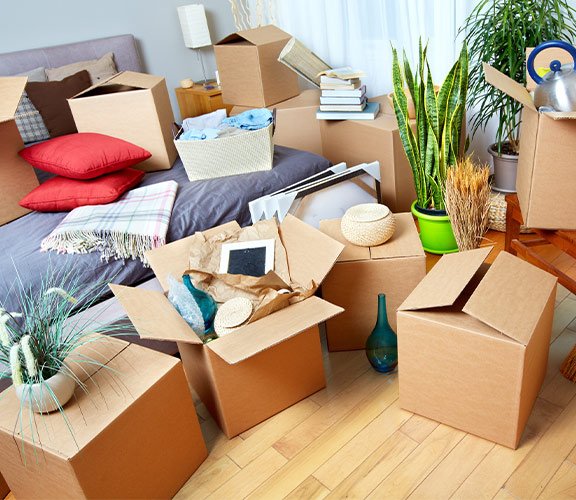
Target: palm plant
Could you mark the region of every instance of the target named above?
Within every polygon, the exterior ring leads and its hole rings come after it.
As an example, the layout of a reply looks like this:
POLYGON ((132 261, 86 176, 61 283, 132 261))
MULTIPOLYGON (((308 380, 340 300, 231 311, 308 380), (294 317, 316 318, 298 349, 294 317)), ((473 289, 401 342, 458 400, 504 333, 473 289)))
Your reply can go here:
POLYGON ((470 122, 472 134, 485 129, 488 122, 495 115, 498 119, 498 128, 496 134, 497 153, 518 154, 519 148, 519 132, 521 104, 489 84, 485 81, 482 66, 483 61, 520 83, 526 85, 526 72, 525 61, 527 48, 534 47, 547 40, 561 39, 572 41, 576 35, 576 11, 567 0, 480 0, 458 32, 464 33, 470 50, 470 58, 471 62, 468 103, 469 108, 477 110, 470 122))
POLYGON ((465 115, 465 106, 468 83, 468 55, 466 43, 462 48, 458 59, 450 70, 437 94, 427 59, 427 47, 423 47, 420 40, 419 49, 419 64, 413 72, 404 52, 402 72, 396 49, 392 48, 393 56, 393 103, 402 143, 412 170, 417 199, 416 203, 421 209, 445 210, 444 194, 447 171, 464 153, 461 138, 462 123, 465 115), (409 120, 407 96, 403 90, 407 86, 415 107, 416 121, 413 131, 409 120))

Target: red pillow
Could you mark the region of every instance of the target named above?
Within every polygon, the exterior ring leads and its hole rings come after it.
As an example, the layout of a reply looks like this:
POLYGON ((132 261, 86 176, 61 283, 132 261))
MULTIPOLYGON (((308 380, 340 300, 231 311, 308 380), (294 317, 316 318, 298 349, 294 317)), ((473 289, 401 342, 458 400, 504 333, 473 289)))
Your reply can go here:
POLYGON ((45 182, 25 196, 19 203, 23 207, 42 212, 51 212, 68 211, 80 206, 104 204, 112 202, 119 198, 122 194, 139 183, 144 175, 143 171, 130 168, 126 169, 90 180, 75 180, 57 176, 45 182))
POLYGON ((120 139, 96 133, 78 133, 57 137, 24 149, 18 154, 35 168, 73 179, 90 179, 135 165, 151 157, 151 153, 140 147, 120 139))

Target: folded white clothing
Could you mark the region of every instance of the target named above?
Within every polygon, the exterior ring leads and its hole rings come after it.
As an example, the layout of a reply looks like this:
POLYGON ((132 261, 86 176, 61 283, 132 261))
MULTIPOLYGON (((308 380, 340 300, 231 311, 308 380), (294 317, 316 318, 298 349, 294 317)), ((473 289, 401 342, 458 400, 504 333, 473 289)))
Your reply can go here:
POLYGON ((213 112, 195 117, 187 118, 183 122, 183 129, 185 132, 192 129, 200 130, 207 129, 213 129, 218 128, 221 123, 226 117, 226 109, 219 109, 213 112))

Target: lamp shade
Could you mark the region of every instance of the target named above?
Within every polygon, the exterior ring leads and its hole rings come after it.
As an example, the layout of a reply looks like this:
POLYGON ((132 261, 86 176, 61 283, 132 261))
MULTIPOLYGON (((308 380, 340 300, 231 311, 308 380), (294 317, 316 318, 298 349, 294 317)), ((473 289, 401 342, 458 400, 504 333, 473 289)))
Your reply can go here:
POLYGON ((210 34, 208 27, 204 5, 200 4, 192 4, 178 7, 178 13, 184 40, 185 46, 189 48, 197 48, 212 45, 210 34))

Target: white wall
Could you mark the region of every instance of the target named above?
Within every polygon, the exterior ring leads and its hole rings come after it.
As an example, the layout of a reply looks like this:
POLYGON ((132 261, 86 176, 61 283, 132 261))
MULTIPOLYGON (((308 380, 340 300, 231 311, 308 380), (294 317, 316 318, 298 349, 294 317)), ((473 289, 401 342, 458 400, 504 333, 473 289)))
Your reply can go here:
MULTIPOLYGON (((183 78, 202 79, 202 71, 194 51, 184 46, 177 13, 177 7, 191 3, 204 3, 213 43, 236 30, 234 24, 228 0, 95 0, 90 2, 74 0, 0 0, 0 53, 54 45, 128 33, 135 35, 139 43, 142 56, 148 72, 166 77, 176 117, 179 116, 174 90, 183 78)), ((202 52, 208 77, 214 78, 216 66, 212 50, 208 46, 202 52)))

